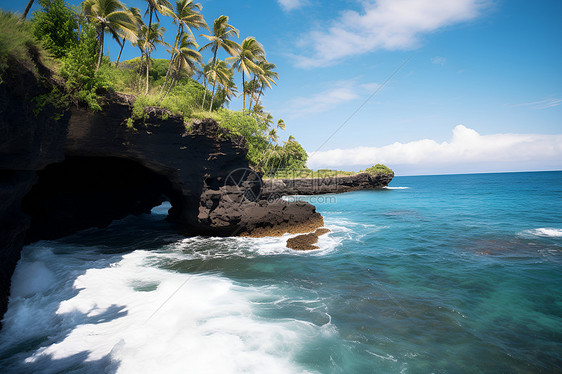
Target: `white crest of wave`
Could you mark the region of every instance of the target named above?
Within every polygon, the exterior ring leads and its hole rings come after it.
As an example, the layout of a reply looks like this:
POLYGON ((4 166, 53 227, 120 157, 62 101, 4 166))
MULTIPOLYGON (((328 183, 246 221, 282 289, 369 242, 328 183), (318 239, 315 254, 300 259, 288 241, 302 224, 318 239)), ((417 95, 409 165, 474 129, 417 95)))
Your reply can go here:
POLYGON ((319 337, 334 334, 336 328, 329 323, 320 326, 310 322, 293 319, 267 320, 255 315, 256 300, 280 298, 272 287, 243 286, 223 276, 171 272, 150 265, 159 252, 136 251, 122 256, 113 255, 113 264, 106 259, 100 262, 80 261, 80 255, 62 257, 53 254, 50 248, 37 244, 26 248, 14 279, 13 294, 0 338, 0 351, 34 339, 46 339, 41 348, 16 355, 14 370, 24 368, 44 372, 59 372, 87 363, 102 362, 101 369, 125 373, 183 372, 198 373, 264 373, 284 373, 305 372, 293 360, 303 347, 319 337))
POLYGON ((562 229, 556 228, 537 228, 539 229, 527 230, 526 230, 521 233, 525 236, 530 236, 528 235, 535 236, 543 237, 556 238, 561 238, 562 236, 562 229))

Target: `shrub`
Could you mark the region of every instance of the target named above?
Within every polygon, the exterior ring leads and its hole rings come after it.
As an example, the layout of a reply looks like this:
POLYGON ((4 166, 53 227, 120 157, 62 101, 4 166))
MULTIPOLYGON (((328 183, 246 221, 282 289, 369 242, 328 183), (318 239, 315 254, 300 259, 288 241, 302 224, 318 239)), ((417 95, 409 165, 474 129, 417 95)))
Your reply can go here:
POLYGON ((100 94, 113 88, 112 82, 107 59, 105 59, 98 73, 95 70, 97 59, 98 43, 96 37, 96 30, 92 27, 85 25, 83 28, 80 42, 71 48, 67 56, 62 59, 61 75, 66 79, 66 86, 68 93, 75 104, 84 104, 88 106, 93 110, 102 110, 98 102, 100 94))
POLYGON ((382 164, 377 164, 365 170, 365 172, 372 174, 376 174, 380 173, 387 174, 394 174, 394 173, 391 169, 386 166, 382 164))
POLYGON ((0 28, 3 32, 0 32, 0 73, 6 70, 10 59, 35 70, 34 63, 30 55, 30 49, 33 49, 40 58, 44 57, 45 53, 42 48, 33 35, 33 31, 30 24, 24 20, 18 15, 4 12, 0 10, 0 28))
POLYGON ((33 34, 37 39, 42 41, 45 47, 57 58, 64 57, 78 42, 78 15, 62 0, 39 0, 38 3, 42 6, 41 10, 35 11, 32 21, 33 34))

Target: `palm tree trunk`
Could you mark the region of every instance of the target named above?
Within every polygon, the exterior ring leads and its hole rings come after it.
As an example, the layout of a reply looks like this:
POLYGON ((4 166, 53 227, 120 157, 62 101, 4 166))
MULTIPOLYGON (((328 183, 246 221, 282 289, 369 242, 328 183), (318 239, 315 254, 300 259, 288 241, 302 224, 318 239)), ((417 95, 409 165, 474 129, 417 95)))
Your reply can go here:
POLYGON ((100 41, 100 50, 99 52, 97 65, 95 70, 96 72, 99 70, 101 63, 103 53, 104 41, 104 28, 103 26, 101 30, 100 41))
POLYGON ((169 66, 166 75, 165 80, 161 88, 160 94, 161 94, 165 87, 170 73, 172 68, 173 59, 175 55, 179 41, 180 36, 182 29, 182 25, 180 21, 180 26, 178 27, 178 31, 175 42, 174 47, 172 51, 169 66))
POLYGON ((140 92, 141 83, 142 75, 143 62, 144 54, 144 53, 141 49, 141 56, 139 68, 139 73, 137 85, 137 90, 139 94, 140 92))
POLYGON ((243 115, 245 111, 245 93, 245 75, 243 70, 242 73, 242 80, 243 100, 243 115))
POLYGON ((202 103, 201 107, 202 109, 204 108, 204 104, 206 99, 207 89, 207 81, 205 77, 204 78, 204 94, 202 103))
POLYGON ((263 85, 260 90, 260 92, 256 101, 256 105, 258 103, 260 98, 261 98, 263 91, 263 85))
MULTIPOLYGON (((248 110, 251 111, 253 99, 253 91, 252 94, 250 97, 249 105, 248 110)), ((257 77, 254 73, 254 79, 252 81, 252 90, 254 86, 255 87, 256 82, 257 78, 257 77)), ((257 104, 257 99, 256 102, 257 104)))
POLYGON ((126 40, 124 36, 122 43, 120 43, 121 46, 120 51, 118 57, 116 61, 116 65, 120 64, 119 63, 120 58, 125 44, 125 40, 126 40))
POLYGON ((150 53, 151 52, 147 53, 146 64, 146 84, 145 95, 148 95, 149 89, 149 78, 150 60, 150 53))
MULTIPOLYGON (((146 52, 147 58, 146 65, 146 84, 145 95, 147 95, 149 90, 149 77, 150 57, 150 52, 148 52, 147 54, 146 52)), ((148 36, 149 38, 151 28, 153 13, 154 8, 150 7, 150 10, 149 21, 145 43, 145 51, 147 50, 148 44, 148 36)))
POLYGON ((215 96, 215 90, 216 82, 217 81, 213 82, 212 98, 211 100, 209 112, 213 111, 212 110, 213 105, 215 96))
POLYGON ((22 16, 23 19, 25 19, 28 13, 34 2, 34 0, 30 0, 27 5, 22 16))

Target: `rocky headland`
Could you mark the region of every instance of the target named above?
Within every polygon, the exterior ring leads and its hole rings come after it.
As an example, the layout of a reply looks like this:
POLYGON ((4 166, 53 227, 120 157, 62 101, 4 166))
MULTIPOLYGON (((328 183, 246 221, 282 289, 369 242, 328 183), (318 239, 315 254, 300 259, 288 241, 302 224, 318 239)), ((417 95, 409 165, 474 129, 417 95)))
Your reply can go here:
POLYGON ((91 227, 105 227, 113 221, 134 214, 150 213, 151 209, 167 200, 172 204, 167 217, 184 235, 229 236, 280 236, 286 233, 313 233, 304 239, 297 237, 289 247, 297 249, 313 249, 318 236, 326 231, 314 231, 324 226, 323 219, 314 206, 305 202, 287 202, 276 197, 287 195, 304 195, 343 192, 384 187, 393 179, 391 175, 358 174, 350 177, 316 179, 264 180, 248 164, 245 138, 228 133, 213 120, 200 120, 186 126, 183 119, 164 109, 153 107, 144 108, 144 118, 129 125, 135 97, 121 94, 108 95, 101 111, 95 112, 79 107, 61 109, 50 98, 55 89, 65 90, 51 73, 36 60, 36 70, 14 64, 0 85, 0 319, 7 307, 11 279, 23 246, 36 241, 57 239, 91 227))
POLYGON ((7 307, 11 279, 23 245, 40 240, 60 238, 90 227, 103 227, 118 219, 134 214, 149 213, 152 208, 167 200, 171 202, 168 219, 184 234, 223 236, 241 235, 262 236, 266 234, 291 232, 300 233, 311 231, 323 225, 321 215, 308 203, 269 202, 261 198, 261 176, 250 169, 246 156, 247 150, 244 138, 230 135, 212 120, 196 121, 187 129, 183 119, 160 108, 146 107, 144 120, 135 122, 133 128, 127 126, 127 119, 131 117, 133 97, 116 94, 108 97, 100 112, 74 107, 69 110, 61 110, 48 99, 58 84, 49 71, 38 63, 39 73, 22 66, 13 66, 0 85, 0 319, 7 307))
POLYGON ((393 172, 372 174, 364 172, 349 176, 335 176, 320 178, 303 178, 281 179, 264 179, 263 196, 271 200, 277 197, 292 195, 308 195, 331 194, 342 193, 360 190, 367 190, 380 189, 388 186, 394 176, 393 172))

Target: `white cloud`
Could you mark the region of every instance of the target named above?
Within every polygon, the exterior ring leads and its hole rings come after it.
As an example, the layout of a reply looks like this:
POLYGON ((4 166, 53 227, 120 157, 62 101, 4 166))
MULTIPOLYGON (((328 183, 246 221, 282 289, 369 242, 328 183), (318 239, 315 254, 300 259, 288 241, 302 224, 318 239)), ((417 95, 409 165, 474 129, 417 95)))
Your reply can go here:
POLYGON ((349 10, 344 11, 340 18, 330 23, 326 29, 313 31, 302 39, 301 46, 312 52, 312 56, 297 56, 297 65, 304 67, 328 66, 348 56, 359 55, 378 49, 386 49, 390 50, 411 48, 418 44, 421 35, 432 32, 436 30, 456 23, 473 19, 478 16, 482 8, 490 0, 362 0, 363 8, 361 12, 349 10))
POLYGON ((370 93, 380 86, 378 83, 371 82, 365 83, 360 83, 355 79, 344 80, 333 83, 330 88, 307 97, 302 96, 293 98, 281 111, 291 118, 296 118, 326 111, 334 108, 338 106, 360 98, 360 94, 370 93))
POLYGON ((308 3, 308 1, 306 0, 277 0, 281 7, 287 12, 302 7, 308 3))
POLYGON ((505 134, 481 135, 474 130, 458 124, 453 131, 453 136, 451 140, 440 143, 430 139, 426 139, 405 143, 395 143, 381 147, 361 147, 350 149, 337 149, 310 154, 308 164, 310 168, 363 166, 378 163, 386 164, 392 167, 398 165, 408 165, 410 170, 452 170, 463 171, 463 166, 472 165, 480 165, 483 172, 487 164, 492 164, 499 168, 503 165, 513 165, 517 163, 527 165, 536 165, 536 168, 551 167, 562 168, 562 134, 554 135, 524 134, 505 134))
POLYGON ((535 109, 546 109, 558 106, 562 104, 562 99, 546 99, 544 100, 526 103, 523 103, 515 105, 515 107, 528 106, 529 106, 535 109))
POLYGON ((436 56, 430 59, 433 64, 440 65, 442 66, 446 64, 446 58, 440 56, 436 56))

